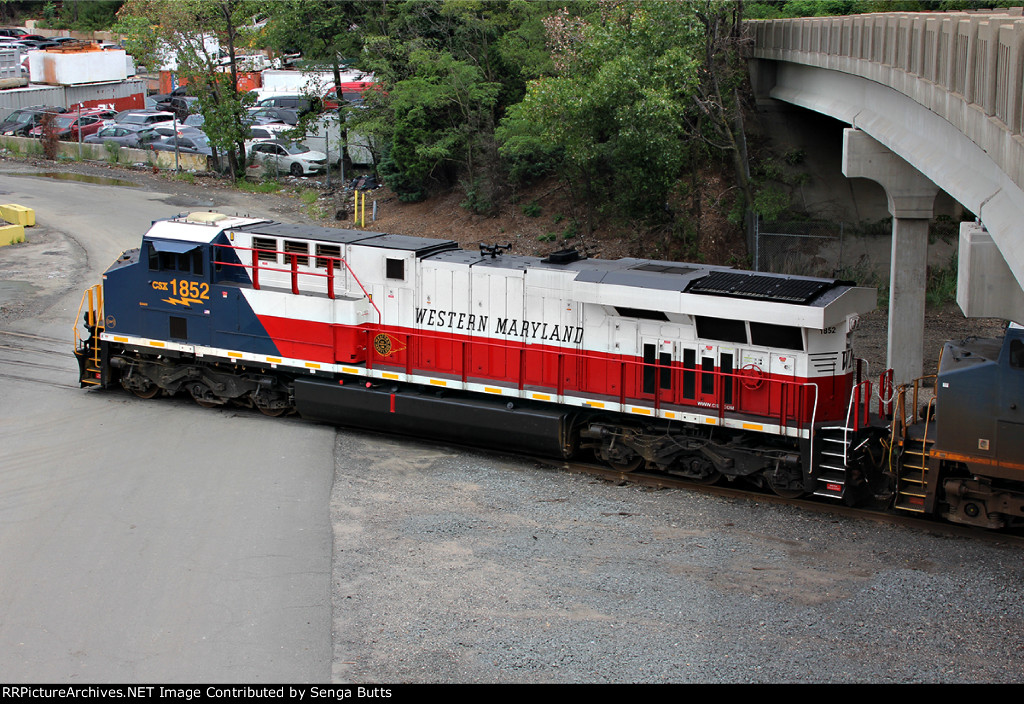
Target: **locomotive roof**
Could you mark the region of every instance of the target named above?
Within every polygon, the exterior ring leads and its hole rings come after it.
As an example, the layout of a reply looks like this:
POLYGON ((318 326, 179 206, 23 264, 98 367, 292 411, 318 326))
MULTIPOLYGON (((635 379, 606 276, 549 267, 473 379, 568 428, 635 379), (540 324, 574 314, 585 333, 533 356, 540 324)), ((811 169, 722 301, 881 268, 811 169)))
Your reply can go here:
POLYGON ((527 271, 531 269, 574 272, 573 281, 687 293, 803 305, 822 304, 834 299, 840 291, 854 284, 847 281, 736 270, 728 267, 631 258, 613 260, 580 259, 563 264, 549 262, 536 257, 503 254, 495 256, 465 250, 441 251, 430 258, 434 261, 445 261, 473 266, 527 271))
POLYGON ((290 224, 265 221, 233 229, 246 231, 258 235, 331 242, 341 244, 357 244, 364 246, 410 251, 421 257, 457 247, 457 243, 451 240, 442 240, 404 235, 346 229, 290 224))
MULTIPOLYGON (((289 238, 408 251, 427 261, 510 271, 535 272, 529 277, 540 285, 556 285, 554 281, 573 281, 575 294, 581 299, 607 302, 620 299, 633 301, 646 290, 687 296, 727 298, 744 305, 781 304, 794 305, 807 312, 798 316, 811 326, 826 324, 843 311, 866 312, 874 308, 874 292, 841 280, 744 271, 720 266, 631 258, 612 260, 578 258, 575 252, 565 251, 544 259, 504 252, 463 250, 454 241, 368 231, 282 223, 252 218, 232 217, 211 213, 195 213, 156 222, 146 237, 195 242, 210 242, 223 230, 246 232, 256 236, 289 238), (846 301, 837 308, 831 304, 842 298, 846 301), (615 295, 613 289, 624 292, 615 295)), ((666 300, 658 305, 670 305, 666 300)))
POLYGON ((194 213, 155 222, 145 237, 203 243, 209 243, 223 230, 243 231, 258 236, 278 237, 385 248, 412 252, 421 257, 458 247, 457 243, 453 241, 357 230, 280 223, 262 219, 225 216, 214 213, 194 213))

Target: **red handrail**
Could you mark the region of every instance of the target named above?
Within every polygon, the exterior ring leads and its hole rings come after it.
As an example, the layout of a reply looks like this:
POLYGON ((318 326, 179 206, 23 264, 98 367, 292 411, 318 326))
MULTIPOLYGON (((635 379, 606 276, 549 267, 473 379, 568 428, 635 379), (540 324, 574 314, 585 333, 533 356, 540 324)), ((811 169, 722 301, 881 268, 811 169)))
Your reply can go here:
POLYGON ((334 283, 334 261, 343 265, 376 312, 378 325, 382 319, 382 315, 371 295, 365 288, 358 277, 343 257, 334 257, 322 255, 315 255, 315 260, 323 260, 327 262, 326 273, 298 270, 298 257, 311 257, 312 255, 290 252, 284 252, 285 256, 290 258, 290 265, 288 269, 260 264, 259 253, 263 252, 274 255, 276 264, 277 250, 261 249, 220 244, 214 244, 213 246, 240 252, 251 251, 252 265, 243 264, 241 255, 238 263, 219 261, 215 262, 221 267, 238 267, 252 270, 252 284, 255 289, 260 290, 259 271, 285 273, 290 275, 292 293, 298 295, 300 291, 300 277, 327 278, 327 296, 332 299, 336 298, 334 283))

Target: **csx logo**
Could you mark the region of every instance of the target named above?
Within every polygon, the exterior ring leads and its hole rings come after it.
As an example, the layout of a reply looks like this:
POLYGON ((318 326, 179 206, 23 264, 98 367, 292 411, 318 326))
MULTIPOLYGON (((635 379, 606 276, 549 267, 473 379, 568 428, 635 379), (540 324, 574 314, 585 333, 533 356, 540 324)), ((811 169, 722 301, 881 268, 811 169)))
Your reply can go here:
POLYGON ((154 290, 164 291, 168 291, 168 282, 152 281, 152 286, 154 290))

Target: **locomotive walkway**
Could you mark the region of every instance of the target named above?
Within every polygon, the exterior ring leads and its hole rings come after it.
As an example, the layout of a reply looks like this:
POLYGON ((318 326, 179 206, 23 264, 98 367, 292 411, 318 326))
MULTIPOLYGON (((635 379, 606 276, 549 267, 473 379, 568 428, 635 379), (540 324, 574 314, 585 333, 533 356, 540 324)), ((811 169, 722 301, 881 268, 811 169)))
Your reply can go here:
POLYGON ((756 21, 748 23, 753 42, 751 68, 756 93, 822 113, 851 125, 844 133, 843 174, 875 180, 886 190, 893 226, 889 335, 889 365, 895 369, 897 382, 921 376, 928 225, 939 188, 979 216, 981 225, 962 224, 959 257, 958 302, 967 316, 1024 320, 1024 239, 1018 231, 1024 219, 1024 17, 1021 8, 981 13, 882 13, 857 16, 756 21))

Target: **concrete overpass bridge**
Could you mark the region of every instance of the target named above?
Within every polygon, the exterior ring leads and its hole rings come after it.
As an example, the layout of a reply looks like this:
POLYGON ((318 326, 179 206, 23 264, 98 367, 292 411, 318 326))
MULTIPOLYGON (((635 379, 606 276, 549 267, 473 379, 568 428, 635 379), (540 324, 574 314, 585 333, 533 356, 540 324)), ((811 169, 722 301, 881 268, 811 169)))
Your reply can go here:
POLYGON ((844 131, 843 174, 875 180, 885 189, 893 225, 889 336, 889 362, 901 382, 921 375, 928 224, 939 188, 979 216, 981 224, 962 224, 959 251, 958 303, 969 317, 999 317, 1024 323, 1024 17, 1020 8, 982 13, 884 13, 855 16, 756 21, 747 23, 753 41, 751 71, 756 92, 839 119, 852 126, 844 131))

